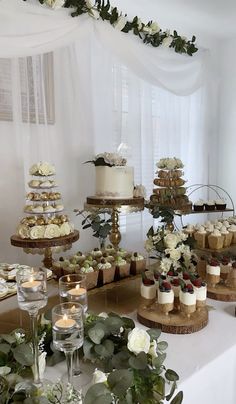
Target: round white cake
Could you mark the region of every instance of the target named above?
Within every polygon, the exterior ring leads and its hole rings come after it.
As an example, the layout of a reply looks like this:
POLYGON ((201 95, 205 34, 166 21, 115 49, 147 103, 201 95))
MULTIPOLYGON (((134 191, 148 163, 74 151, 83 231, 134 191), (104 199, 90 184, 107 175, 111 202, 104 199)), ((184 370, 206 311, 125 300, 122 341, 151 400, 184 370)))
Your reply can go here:
POLYGON ((134 182, 134 174, 133 167, 121 166, 115 166, 111 167, 107 166, 96 166, 96 196, 100 198, 119 199, 124 199, 133 198, 134 182))

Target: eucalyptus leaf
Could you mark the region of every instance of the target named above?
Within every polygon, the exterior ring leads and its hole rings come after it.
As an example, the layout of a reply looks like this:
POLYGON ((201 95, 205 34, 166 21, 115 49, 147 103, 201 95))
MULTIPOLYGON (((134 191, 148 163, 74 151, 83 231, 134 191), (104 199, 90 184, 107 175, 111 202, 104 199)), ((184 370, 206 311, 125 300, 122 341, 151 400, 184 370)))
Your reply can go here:
POLYGON ((9 344, 11 345, 15 343, 16 341, 16 339, 14 335, 10 334, 1 334, 0 336, 0 340, 4 340, 5 341, 9 344))
POLYGON ((110 392, 104 383, 96 383, 88 389, 84 399, 84 404, 111 404, 113 399, 111 394, 110 392))
POLYGON ((131 371, 127 369, 123 369, 119 370, 115 370, 111 373, 109 375, 107 381, 112 391, 115 395, 119 397, 123 397, 126 395, 126 391, 130 388, 133 382, 133 375, 131 371))
POLYGON ((13 355, 16 361, 20 363, 21 365, 26 366, 32 366, 33 364, 33 355, 31 347, 30 348, 29 344, 19 344, 13 351, 13 355))
POLYGON ((156 393, 162 399, 164 399, 165 395, 165 381, 163 377, 161 376, 157 376, 157 377, 154 384, 153 385, 153 389, 154 393, 156 393))
POLYGON ((107 330, 111 333, 118 333, 120 332, 120 328, 123 326, 123 322, 121 318, 119 317, 112 316, 105 319, 105 323, 107 330))
POLYGON ((91 340, 96 344, 100 344, 105 335, 105 332, 106 330, 103 324, 101 323, 97 323, 96 325, 88 330, 88 335, 91 340))
POLYGON ((11 346, 9 344, 5 343, 1 343, 0 346, 0 352, 1 352, 7 355, 10 351, 11 350, 11 346))
POLYGON ((122 319, 124 323, 125 328, 128 328, 133 329, 135 326, 135 324, 133 320, 129 318, 125 317, 122 317, 122 319))
POLYGON ((140 352, 137 356, 131 356, 129 360, 129 363, 131 367, 137 370, 144 370, 147 366, 148 362, 147 360, 147 356, 144 352, 140 352))
POLYGON ((102 358, 107 358, 111 357, 114 351, 114 346, 113 342, 109 340, 104 340, 102 344, 96 345, 95 345, 94 349, 97 354, 102 358))
POLYGON ((172 398, 177 387, 177 386, 176 382, 173 382, 170 392, 166 397, 167 402, 168 401, 172 398))
POLYGON ((167 369, 165 373, 165 376, 168 381, 175 381, 179 380, 179 378, 178 374, 174 371, 170 369, 167 369))
POLYGON ((114 368, 119 369, 128 369, 130 365, 129 366, 129 361, 130 355, 128 352, 124 351, 120 351, 115 355, 113 355, 112 360, 112 364, 114 368))
POLYGON ((152 359, 152 362, 153 366, 157 367, 157 368, 161 366, 164 362, 166 358, 167 354, 165 353, 161 353, 163 354, 158 354, 158 356, 152 359))
POLYGON ((169 344, 165 341, 160 341, 162 342, 157 343, 157 346, 158 350, 163 351, 167 349, 168 345, 169 344))
POLYGON ((152 341, 153 340, 157 340, 159 337, 161 333, 161 330, 160 329, 156 329, 152 328, 154 329, 148 329, 147 332, 150 336, 152 341))
POLYGON ((181 404, 183 400, 183 392, 181 391, 177 393, 177 394, 170 403, 171 404, 181 404))

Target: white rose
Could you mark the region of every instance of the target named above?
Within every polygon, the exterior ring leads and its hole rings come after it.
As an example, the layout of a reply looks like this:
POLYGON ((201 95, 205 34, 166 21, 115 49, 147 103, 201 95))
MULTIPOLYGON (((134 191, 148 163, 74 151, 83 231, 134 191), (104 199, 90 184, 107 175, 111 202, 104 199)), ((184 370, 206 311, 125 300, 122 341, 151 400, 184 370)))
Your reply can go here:
POLYGON ((51 239, 52 238, 60 237, 60 229, 58 225, 54 224, 51 224, 46 226, 45 231, 44 237, 47 238, 51 239))
POLYGON ((104 318, 104 319, 108 318, 108 314, 106 312, 102 312, 97 316, 104 318))
POLYGON ((181 256, 181 252, 177 249, 167 249, 165 252, 170 255, 170 259, 174 261, 178 261, 179 260, 181 256))
POLYGON ((168 234, 164 237, 164 242, 167 248, 174 249, 177 245, 179 241, 179 240, 176 234, 172 233, 168 234))
POLYGON ((97 369, 96 369, 93 374, 92 383, 92 385, 98 383, 103 383, 107 382, 107 375, 103 372, 97 369))
POLYGON ((167 164, 167 168, 168 170, 172 170, 175 169, 176 165, 175 161, 173 159, 169 159, 168 163, 167 164))
POLYGON ((126 17, 125 17, 121 15, 113 25, 114 27, 115 28, 121 31, 125 26, 127 22, 127 21, 126 17))
POLYGON ((137 355, 141 352, 145 352, 147 354, 150 348, 150 335, 144 330, 137 327, 136 327, 131 331, 129 332, 128 337, 128 342, 127 346, 129 350, 137 355))
POLYGON ((136 185, 134 189, 133 196, 136 197, 144 197, 145 199, 146 194, 146 190, 144 186, 140 184, 141 185, 136 185))
POLYGON ((89 13, 90 16, 97 20, 101 17, 100 16, 99 11, 95 8, 91 8, 88 13, 89 13))
POLYGON ((71 227, 68 222, 63 222, 65 223, 61 224, 60 229, 60 235, 62 236, 69 235, 71 231, 71 227))
POLYGON ((58 9, 63 7, 65 3, 65 0, 45 0, 45 4, 53 9, 58 9))
POLYGON ((86 4, 87 8, 91 9, 94 5, 94 1, 90 0, 86 0, 86 4))
POLYGON ((4 376, 8 375, 11 371, 11 368, 7 366, 1 366, 0 369, 0 376, 4 376))
POLYGON ((152 28, 152 33, 154 34, 160 31, 160 28, 158 24, 156 23, 158 22, 152 22, 150 26, 151 30, 152 28))
POLYGON ((17 233, 21 238, 26 239, 24 238, 28 238, 30 237, 29 234, 29 230, 28 226, 24 225, 19 225, 17 229, 17 233))
POLYGON ((30 175, 34 175, 38 173, 38 166, 39 165, 36 164, 32 165, 29 171, 30 175))
POLYGON ((150 348, 148 354, 152 356, 152 358, 153 358, 157 357, 157 344, 156 340, 153 340, 150 345, 150 348))
MULTIPOLYGON (((44 352, 40 354, 38 358, 39 368, 39 378, 42 379, 45 371, 46 363, 46 352, 44 352)), ((33 374, 35 374, 35 367, 33 364, 31 367, 33 374)))
POLYGON ((139 32, 142 28, 143 24, 140 18, 139 17, 137 22, 138 28, 139 32))
POLYGON ((44 175, 42 176, 47 176, 51 175, 55 173, 55 167, 50 164, 46 162, 41 162, 43 163, 40 163, 38 168, 39 174, 44 175))
POLYGON ((171 44, 173 39, 172 36, 167 36, 169 37, 165 37, 162 42, 162 45, 165 47, 169 47, 171 44))
POLYGON ((30 234, 29 234, 31 239, 40 239, 44 237, 44 228, 45 227, 37 225, 39 226, 35 226, 30 229, 30 234))
POLYGON ((152 30, 150 26, 147 25, 143 27, 142 31, 148 34, 152 34, 152 30))

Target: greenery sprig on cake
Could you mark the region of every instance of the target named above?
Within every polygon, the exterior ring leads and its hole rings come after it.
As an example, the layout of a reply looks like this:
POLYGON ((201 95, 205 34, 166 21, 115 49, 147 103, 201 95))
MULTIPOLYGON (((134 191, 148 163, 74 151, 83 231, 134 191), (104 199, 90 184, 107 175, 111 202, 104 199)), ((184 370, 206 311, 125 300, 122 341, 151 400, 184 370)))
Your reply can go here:
POLYGON ((194 36, 190 39, 179 35, 175 29, 172 34, 169 30, 163 31, 156 22, 151 20, 147 23, 142 22, 142 21, 137 15, 131 20, 128 19, 126 14, 122 13, 116 7, 112 7, 109 0, 95 0, 97 1, 89 0, 37 0, 42 4, 44 4, 54 9, 62 8, 62 7, 74 9, 70 16, 75 17, 83 14, 87 14, 93 18, 98 19, 100 18, 104 21, 108 21, 114 28, 126 33, 132 32, 132 33, 140 38, 144 44, 149 44, 154 47, 162 46, 171 48, 175 50, 175 52, 182 54, 183 53, 191 56, 199 50, 195 45, 196 37, 194 36))

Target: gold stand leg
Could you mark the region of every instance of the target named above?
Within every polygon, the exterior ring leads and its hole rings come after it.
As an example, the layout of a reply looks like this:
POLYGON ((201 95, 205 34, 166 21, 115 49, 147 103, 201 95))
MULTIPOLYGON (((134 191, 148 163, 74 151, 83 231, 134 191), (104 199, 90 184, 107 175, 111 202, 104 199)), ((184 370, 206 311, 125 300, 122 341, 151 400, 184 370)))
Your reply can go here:
POLYGON ((52 255, 52 251, 50 247, 46 247, 48 248, 45 248, 44 255, 43 263, 46 268, 51 269, 52 265, 52 260, 53 262, 52 255))
POLYGON ((119 230, 119 217, 118 212, 115 208, 114 210, 113 208, 111 216, 112 222, 112 227, 111 232, 109 238, 111 243, 117 251, 119 244, 121 240, 121 234, 119 230))

